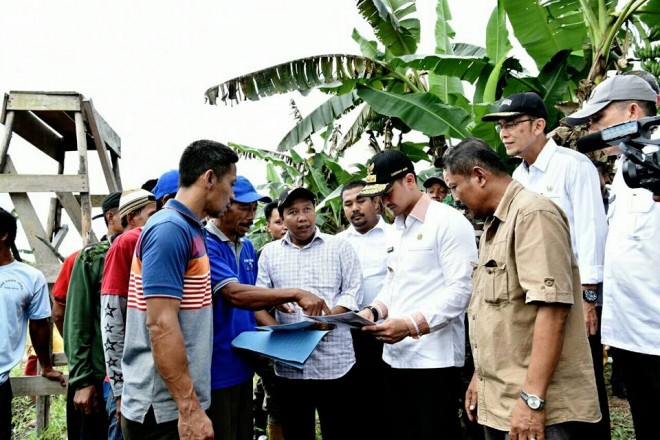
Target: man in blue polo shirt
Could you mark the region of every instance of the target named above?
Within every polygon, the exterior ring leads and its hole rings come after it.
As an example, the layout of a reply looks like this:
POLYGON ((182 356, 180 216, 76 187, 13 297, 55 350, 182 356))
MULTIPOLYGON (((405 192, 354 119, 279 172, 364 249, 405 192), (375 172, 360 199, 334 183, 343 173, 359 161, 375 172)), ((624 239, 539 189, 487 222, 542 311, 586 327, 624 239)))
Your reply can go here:
POLYGON ((288 302, 297 302, 310 314, 317 315, 329 311, 324 301, 312 293, 298 289, 270 289, 254 287, 257 277, 257 255, 251 242, 244 237, 252 225, 257 211, 257 202, 271 202, 270 198, 257 193, 251 183, 244 177, 238 176, 233 189, 235 197, 227 211, 220 218, 211 218, 207 225, 207 246, 211 269, 211 283, 213 294, 213 313, 214 317, 212 366, 211 371, 211 406, 208 412, 212 422, 216 440, 252 440, 253 433, 252 398, 254 368, 244 354, 231 347, 232 340, 242 332, 256 329, 256 324, 276 324, 274 319, 263 308, 288 302))

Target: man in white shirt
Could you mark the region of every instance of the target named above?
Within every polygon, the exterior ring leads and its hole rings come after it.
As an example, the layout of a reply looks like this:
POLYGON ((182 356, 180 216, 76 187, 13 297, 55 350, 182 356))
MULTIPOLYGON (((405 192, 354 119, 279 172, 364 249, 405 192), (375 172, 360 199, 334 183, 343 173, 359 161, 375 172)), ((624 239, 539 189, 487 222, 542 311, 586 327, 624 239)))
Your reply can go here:
MULTIPOLYGON (((392 226, 386 223, 381 216, 381 205, 379 197, 369 197, 358 195, 367 183, 361 180, 348 182, 342 189, 341 198, 344 214, 350 225, 347 229, 336 235, 349 242, 357 254, 362 270, 363 298, 359 305, 361 309, 370 304, 382 289, 387 273, 387 250, 391 245, 394 232, 392 226)), ((381 389, 384 385, 383 375, 386 365, 382 359, 383 343, 375 339, 372 335, 366 334, 359 329, 354 329, 352 333, 356 359, 355 371, 357 383, 372 383, 374 387, 381 389)), ((384 424, 357 423, 356 428, 359 432, 358 438, 386 438, 387 432, 384 424)), ((363 406, 360 415, 360 420, 374 420, 382 416, 382 405, 372 404, 363 406)))
POLYGON ((603 279, 603 266, 605 242, 607 234, 607 223, 601 196, 598 172, 590 160, 583 154, 567 148, 557 146, 554 140, 546 138, 547 110, 541 97, 532 91, 512 95, 502 101, 497 112, 483 116, 482 121, 497 121, 496 128, 509 156, 523 158, 522 162, 511 176, 526 188, 543 195, 559 206, 568 217, 573 251, 578 262, 583 294, 583 307, 586 327, 592 349, 595 374, 599 395, 599 401, 603 417, 599 423, 590 427, 595 430, 592 437, 606 440, 610 438, 609 411, 602 365, 602 348, 600 339, 596 303, 598 299, 597 286, 603 279))
POLYGON ((457 409, 459 376, 458 367, 463 366, 465 355, 465 331, 463 318, 470 298, 472 264, 477 258, 473 227, 461 213, 448 205, 436 203, 418 188, 413 164, 405 154, 396 150, 388 150, 373 156, 368 165, 367 184, 361 192, 362 196, 381 196, 384 204, 396 215, 395 223, 398 239, 388 251, 388 275, 383 289, 367 308, 359 313, 366 318, 383 322, 373 326, 368 326, 363 329, 384 342, 383 359, 389 366, 386 370, 386 385, 384 389, 372 391, 370 399, 383 401, 386 409, 380 422, 386 424, 392 438, 435 439, 441 429, 445 438, 461 438, 457 409))
MULTIPOLYGON (((617 348, 616 362, 620 367, 627 392, 638 440, 658 438, 656 418, 660 410, 660 270, 660 252, 657 245, 660 234, 660 205, 654 203, 651 192, 640 188, 630 189, 623 180, 620 157, 615 176, 610 189, 609 228, 605 252, 603 289, 604 297, 602 328, 603 343, 617 348)), ((587 124, 591 133, 622 122, 653 116, 657 113, 656 94, 648 83, 637 76, 614 76, 599 84, 581 110, 565 118, 569 125, 587 124)))

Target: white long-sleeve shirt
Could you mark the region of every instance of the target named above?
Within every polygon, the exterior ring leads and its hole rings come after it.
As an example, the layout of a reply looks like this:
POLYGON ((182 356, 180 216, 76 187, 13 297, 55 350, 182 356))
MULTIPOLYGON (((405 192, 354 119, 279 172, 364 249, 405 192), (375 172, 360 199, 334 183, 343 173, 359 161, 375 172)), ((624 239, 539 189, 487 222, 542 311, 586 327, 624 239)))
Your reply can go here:
POLYGON ((604 298, 602 321, 602 340, 604 344, 634 352, 660 356, 660 264, 660 204, 653 201, 651 192, 641 188, 631 189, 624 182, 619 161, 619 166, 611 187, 611 199, 608 213, 609 221, 609 234, 607 239, 603 286, 604 298))
POLYGON ((408 337, 395 344, 384 344, 383 360, 394 368, 440 368, 463 366, 465 354, 465 340, 464 317, 471 295, 471 285, 472 263, 478 260, 473 226, 459 211, 445 204, 434 202, 424 194, 407 217, 397 216, 395 226, 399 232, 398 237, 388 250, 388 274, 383 289, 374 302, 388 318, 413 319, 423 335, 418 339, 408 337))
POLYGON ((607 222, 603 205, 597 169, 586 156, 571 149, 557 146, 550 138, 533 164, 529 165, 524 162, 516 168, 512 176, 527 188, 549 198, 563 210, 569 221, 573 251, 579 264, 581 284, 596 284, 603 281, 603 269, 605 242, 607 235, 607 222))

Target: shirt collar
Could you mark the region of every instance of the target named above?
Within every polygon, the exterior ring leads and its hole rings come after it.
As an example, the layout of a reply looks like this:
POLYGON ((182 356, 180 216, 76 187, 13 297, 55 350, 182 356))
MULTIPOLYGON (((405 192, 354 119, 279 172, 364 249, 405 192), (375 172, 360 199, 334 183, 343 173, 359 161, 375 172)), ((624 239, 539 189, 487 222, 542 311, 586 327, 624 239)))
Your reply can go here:
MULTIPOLYGON (((423 223, 425 222, 425 217, 429 207, 433 201, 428 194, 424 193, 422 195, 411 211, 408 217, 411 217, 423 223)), ((397 227, 401 228, 405 228, 405 217, 402 215, 398 215, 395 220, 397 227)))
POLYGON ((541 150, 535 161, 532 165, 528 165, 524 160, 523 163, 526 170, 529 170, 529 168, 534 167, 538 169, 543 172, 546 172, 552 157, 556 150, 557 146, 553 139, 549 139, 541 150))
MULTIPOLYGON (((317 225, 315 229, 314 235, 311 241, 306 245, 302 248, 307 248, 317 241, 323 241, 325 240, 317 225)), ((290 231, 287 231, 285 235, 279 240, 281 245, 286 245, 299 247, 293 243, 290 238, 290 231)))
POLYGON ((174 210, 178 212, 185 217, 190 221, 195 223, 201 228, 203 228, 203 225, 200 219, 196 217, 196 215, 192 213, 188 207, 182 203, 175 199, 169 199, 166 203, 164 207, 166 209, 170 209, 174 210))
MULTIPOLYGON (((210 221, 206 224, 206 228, 208 232, 215 236, 223 242, 232 243, 232 241, 217 227, 213 221, 210 221)), ((244 239, 244 237, 239 237, 237 242, 242 242, 244 239)))
POLYGON ((378 223, 371 229, 364 234, 362 234, 356 230, 354 226, 351 223, 349 226, 346 230, 347 234, 351 235, 358 236, 366 235, 372 233, 372 231, 380 229, 380 230, 384 231, 386 227, 387 224, 382 217, 383 216, 378 216, 379 218, 378 223))
POLYGON ((493 218, 496 218, 502 222, 505 222, 509 212, 511 204, 518 193, 524 189, 524 186, 516 180, 512 180, 508 186, 501 199, 494 213, 489 221, 493 218))

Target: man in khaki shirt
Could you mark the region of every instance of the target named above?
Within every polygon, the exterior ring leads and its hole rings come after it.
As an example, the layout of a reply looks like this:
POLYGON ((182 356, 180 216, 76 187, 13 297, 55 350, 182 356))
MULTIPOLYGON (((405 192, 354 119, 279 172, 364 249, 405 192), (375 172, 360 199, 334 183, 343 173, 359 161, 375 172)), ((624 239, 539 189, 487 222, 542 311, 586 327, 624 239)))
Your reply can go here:
POLYGON ((588 342, 582 316, 580 279, 577 264, 572 251, 568 222, 562 211, 548 199, 524 188, 521 184, 512 180, 499 156, 487 144, 475 139, 466 139, 445 155, 445 179, 455 199, 466 206, 474 219, 487 219, 480 244, 480 257, 473 276, 473 290, 468 313, 470 324, 470 340, 475 362, 475 373, 466 394, 465 405, 469 418, 478 420, 485 428, 487 439, 504 439, 508 432, 512 440, 571 439, 583 438, 580 432, 586 422, 596 422, 601 418, 588 342))

